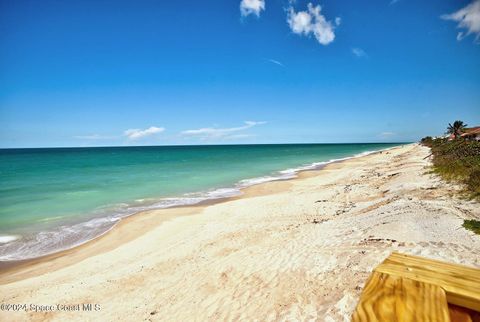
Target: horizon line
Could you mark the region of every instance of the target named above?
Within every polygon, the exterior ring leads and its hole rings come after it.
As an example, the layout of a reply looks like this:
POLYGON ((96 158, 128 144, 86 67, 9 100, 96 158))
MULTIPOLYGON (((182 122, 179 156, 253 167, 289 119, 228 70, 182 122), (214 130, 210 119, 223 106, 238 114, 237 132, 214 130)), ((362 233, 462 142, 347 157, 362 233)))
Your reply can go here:
POLYGON ((155 145, 116 145, 94 146, 52 146, 30 147, 0 147, 0 150, 42 149, 77 149, 100 148, 127 148, 150 147, 187 147, 210 146, 236 146, 259 145, 257 146, 266 145, 318 145, 323 144, 325 145, 342 144, 407 144, 415 143, 418 141, 391 141, 389 142, 327 142, 293 143, 242 143, 234 144, 236 143, 228 144, 177 144, 155 145))

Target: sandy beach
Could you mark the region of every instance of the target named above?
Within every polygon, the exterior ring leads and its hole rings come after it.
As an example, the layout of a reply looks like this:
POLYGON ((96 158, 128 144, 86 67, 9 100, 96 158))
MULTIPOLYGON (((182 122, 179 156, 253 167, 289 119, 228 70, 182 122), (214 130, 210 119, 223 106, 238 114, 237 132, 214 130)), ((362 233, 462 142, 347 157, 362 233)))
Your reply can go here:
POLYGON ((364 284, 372 269, 393 251, 423 256, 471 266, 480 267, 480 236, 462 228, 463 219, 480 219, 480 204, 463 199, 458 193, 459 187, 445 182, 429 172, 429 148, 412 144, 369 155, 331 164, 320 170, 302 172, 297 179, 265 183, 245 189, 243 196, 214 204, 152 211, 129 217, 104 236, 74 249, 12 266, 4 266, 0 272, 0 303, 20 305, 19 311, 1 309, 0 321, 115 321, 119 320, 170 321, 349 321, 364 284), (82 304, 93 304, 90 312, 82 304))

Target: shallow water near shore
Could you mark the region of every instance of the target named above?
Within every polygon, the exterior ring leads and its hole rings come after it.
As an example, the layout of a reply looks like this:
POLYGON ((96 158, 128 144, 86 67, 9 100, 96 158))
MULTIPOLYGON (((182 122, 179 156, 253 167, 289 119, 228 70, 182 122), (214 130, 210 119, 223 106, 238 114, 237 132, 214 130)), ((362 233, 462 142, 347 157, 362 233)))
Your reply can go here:
POLYGON ((16 260, 36 257, 75 246, 101 235, 113 227, 121 218, 143 210, 196 204, 205 200, 214 200, 239 195, 241 188, 262 182, 292 178, 299 170, 314 169, 329 162, 395 146, 400 144, 303 144, 299 145, 256 145, 141 147, 69 148, 45 149, 16 149, 0 150, 0 177, 2 184, 0 188, 0 260, 16 260))

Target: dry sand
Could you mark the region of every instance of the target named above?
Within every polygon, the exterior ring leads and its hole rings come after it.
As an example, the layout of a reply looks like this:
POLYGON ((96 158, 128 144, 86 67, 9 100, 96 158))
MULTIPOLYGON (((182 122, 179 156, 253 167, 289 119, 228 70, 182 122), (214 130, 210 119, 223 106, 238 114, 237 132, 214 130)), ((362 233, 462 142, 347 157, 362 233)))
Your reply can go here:
POLYGON ((247 189, 243 197, 208 206, 153 211, 131 217, 102 238, 75 249, 3 270, 0 274, 0 303, 54 305, 53 311, 43 313, 0 311, 0 321, 44 320, 65 321, 112 321, 123 320, 210 321, 224 320, 273 321, 348 321, 364 284, 372 269, 394 250, 478 267, 480 263, 480 237, 461 227, 463 219, 480 218, 480 204, 462 199, 457 194, 458 187, 446 183, 429 173, 429 149, 415 144, 330 165, 319 171, 302 172, 298 179, 263 184, 247 189), (57 304, 75 305, 89 302, 100 306, 98 311, 58 311, 57 304))

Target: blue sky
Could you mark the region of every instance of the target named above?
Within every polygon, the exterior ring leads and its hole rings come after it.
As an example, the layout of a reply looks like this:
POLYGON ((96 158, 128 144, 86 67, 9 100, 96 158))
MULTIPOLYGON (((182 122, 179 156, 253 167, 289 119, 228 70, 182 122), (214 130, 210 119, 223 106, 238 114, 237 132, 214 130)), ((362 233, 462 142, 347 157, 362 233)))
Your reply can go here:
POLYGON ((471 125, 480 125, 480 1, 346 0, 293 1, 283 0, 165 1, 14 1, 0 0, 0 147, 13 147, 200 144, 415 141, 426 135, 442 135, 448 122, 460 119, 471 125))

